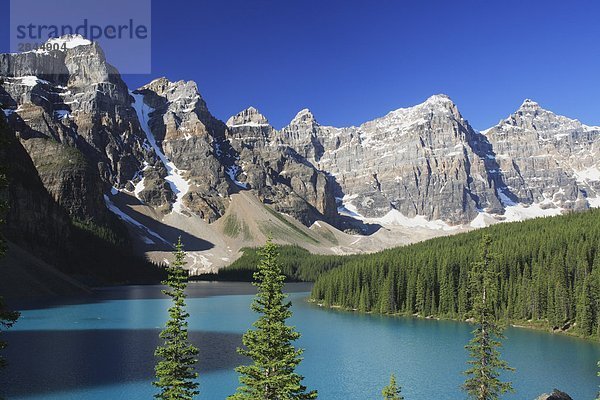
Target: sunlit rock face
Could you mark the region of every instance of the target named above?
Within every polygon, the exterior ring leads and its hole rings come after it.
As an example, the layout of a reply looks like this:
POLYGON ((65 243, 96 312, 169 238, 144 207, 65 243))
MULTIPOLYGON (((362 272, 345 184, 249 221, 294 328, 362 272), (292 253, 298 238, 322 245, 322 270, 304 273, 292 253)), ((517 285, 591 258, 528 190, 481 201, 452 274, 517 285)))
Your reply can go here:
POLYGON ((359 218, 383 221, 390 214, 439 220, 451 225, 470 224, 478 227, 497 220, 511 220, 600 206, 600 129, 549 112, 533 101, 527 99, 515 113, 481 133, 472 128, 449 97, 438 94, 413 107, 398 109, 359 126, 340 128, 321 125, 309 109, 302 109, 287 126, 277 131, 254 106, 241 111, 224 123, 212 115, 195 82, 157 79, 131 92, 114 67, 107 63, 101 47, 80 37, 65 37, 66 49, 0 55, 0 103, 9 125, 31 158, 46 189, 75 219, 101 221, 108 217, 104 196, 121 190, 165 215, 175 212, 196 215, 211 223, 224 215, 233 192, 251 190, 266 204, 309 225, 320 219, 341 227, 338 211, 349 212, 359 218))
POLYGON ((255 108, 251 107, 228 119, 228 138, 236 155, 236 181, 241 187, 256 191, 263 201, 273 204, 278 211, 291 215, 307 225, 322 218, 335 224, 337 213, 332 181, 325 172, 319 170, 293 148, 277 141, 279 134, 255 108))
POLYGON ((96 44, 76 36, 68 38, 66 51, 33 51, 26 53, 0 55, 0 102, 10 126, 14 130, 32 159, 47 190, 76 218, 101 220, 106 211, 102 197, 107 187, 125 188, 145 164, 152 167, 157 161, 155 155, 144 146, 145 138, 131 104, 131 99, 127 87, 113 67, 107 63, 102 49, 96 44))
POLYGON ((540 107, 538 103, 526 99, 519 109, 513 114, 485 132, 495 151, 495 156, 506 184, 505 193, 509 194, 515 202, 528 204, 541 202, 549 207, 558 207, 566 209, 581 209, 590 206, 586 197, 595 198, 600 194, 600 151, 600 128, 586 126, 578 121, 557 115, 540 107))

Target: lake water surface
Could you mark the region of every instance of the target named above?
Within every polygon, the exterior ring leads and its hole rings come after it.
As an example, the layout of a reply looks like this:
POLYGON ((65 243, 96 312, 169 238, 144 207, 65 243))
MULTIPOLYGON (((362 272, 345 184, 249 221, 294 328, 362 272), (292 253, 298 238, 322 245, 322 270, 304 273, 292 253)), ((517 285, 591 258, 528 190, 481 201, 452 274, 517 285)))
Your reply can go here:
MULTIPOLYGON (((11 343, 5 354, 11 365, 0 374, 0 387, 8 399, 78 399, 151 399, 156 390, 152 386, 154 361, 153 350, 159 342, 158 335, 166 319, 169 300, 160 294, 160 287, 132 286, 104 289, 89 297, 19 304, 24 311, 16 326, 4 336, 11 343)), ((303 334, 297 345, 306 349, 299 372, 304 375, 307 387, 319 390, 319 398, 328 400, 377 399, 391 372, 395 373, 407 400, 464 399, 465 395, 460 390, 467 357, 464 346, 470 338, 470 325, 457 322, 386 317, 325 310, 304 301, 310 287, 305 284, 290 284, 288 288, 294 312, 291 322, 303 334)), ((241 343, 241 335, 257 317, 248 309, 255 289, 247 283, 203 282, 189 284, 190 339, 200 348, 200 399, 220 400, 233 393, 238 383, 234 367, 246 361, 234 352, 241 343)), ((503 356, 518 371, 507 376, 514 384, 517 393, 503 397, 507 399, 532 399, 556 387, 570 394, 576 400, 594 400, 600 381, 596 376, 596 363, 600 358, 600 344, 564 336, 512 328, 507 330, 503 356)))

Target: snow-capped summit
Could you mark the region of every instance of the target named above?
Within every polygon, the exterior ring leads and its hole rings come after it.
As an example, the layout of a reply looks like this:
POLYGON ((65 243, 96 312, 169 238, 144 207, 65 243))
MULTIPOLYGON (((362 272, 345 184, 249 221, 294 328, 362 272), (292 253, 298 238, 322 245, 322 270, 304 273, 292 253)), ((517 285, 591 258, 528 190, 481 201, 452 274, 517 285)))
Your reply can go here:
POLYGON ((436 94, 431 96, 423 103, 430 104, 454 104, 450 97, 448 95, 444 94, 436 94))
POLYGON ((367 122, 361 126, 362 132, 368 133, 374 131, 390 131, 403 132, 417 125, 421 125, 435 117, 462 119, 457 107, 451 99, 446 94, 437 94, 430 97, 423 102, 414 106, 404 108, 400 108, 390 112, 383 117, 367 122))
POLYGON ((50 44, 58 44, 59 50, 63 50, 63 43, 67 49, 71 49, 80 46, 84 46, 92 44, 92 42, 81 35, 77 34, 71 35, 66 35, 59 37, 50 39, 45 43, 50 44))
POLYGON ((530 99, 525 99, 519 108, 519 110, 528 111, 535 111, 540 110, 542 109, 540 105, 536 102, 530 99))

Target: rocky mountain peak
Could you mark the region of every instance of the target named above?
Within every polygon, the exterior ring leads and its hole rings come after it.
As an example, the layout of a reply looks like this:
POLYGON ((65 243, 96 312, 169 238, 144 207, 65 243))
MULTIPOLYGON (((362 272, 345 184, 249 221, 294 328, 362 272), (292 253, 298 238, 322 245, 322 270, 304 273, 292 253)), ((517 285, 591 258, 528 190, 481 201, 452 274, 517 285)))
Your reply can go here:
MULTIPOLYGON (((72 34, 70 35, 66 35, 56 38, 51 38, 45 43, 54 44, 59 44, 59 51, 63 51, 62 49, 62 45, 65 44, 66 49, 72 49, 76 47, 83 46, 90 46, 93 42, 85 38, 79 34, 72 34)), ((45 50, 37 50, 38 53, 45 50)))
POLYGON ((96 42, 92 42, 79 35, 68 35, 50 39, 45 43, 60 44, 59 49, 50 51, 41 49, 20 53, 10 53, 0 54, 0 76, 16 77, 23 76, 34 76, 59 86, 79 87, 84 89, 92 85, 96 85, 108 82, 124 87, 117 69, 107 63, 103 50, 96 42), (65 44, 66 49, 61 45, 65 44))
POLYGON ((229 118, 226 124, 230 127, 249 126, 268 126, 269 123, 266 117, 259 112, 256 108, 251 106, 246 109, 229 118))
POLYGON ((517 111, 517 112, 526 113, 524 114, 531 113, 534 115, 539 112, 542 111, 546 111, 536 102, 530 99, 525 99, 517 111))
POLYGON ((426 124, 435 120, 438 125, 447 123, 450 121, 459 121, 464 122, 456 104, 446 95, 442 94, 438 94, 430 97, 422 103, 411 107, 397 109, 380 118, 367 122, 360 126, 362 132, 368 136, 379 133, 395 131, 399 133, 410 131, 414 131, 415 126, 426 124))
POLYGON ((573 130, 589 130, 594 128, 583 125, 580 121, 556 114, 549 110, 543 108, 536 102, 530 99, 526 99, 516 111, 507 118, 501 121, 495 128, 500 128, 505 130, 514 128, 518 129, 522 129, 529 132, 534 131, 538 132, 545 140, 558 134, 561 138, 565 132, 573 130))
POLYGON ((182 80, 173 82, 165 77, 156 79, 138 89, 140 90, 148 89, 157 94, 165 98, 167 101, 172 102, 189 99, 190 100, 202 100, 197 85, 194 81, 184 81, 182 80))
POLYGON ((452 101, 450 97, 444 94, 437 94, 432 96, 431 96, 424 102, 414 107, 422 111, 425 110, 430 113, 448 113, 452 114, 456 116, 460 116, 457 105, 452 101))
POLYGON ((362 125, 339 128, 319 125, 311 111, 303 108, 285 128, 276 131, 256 108, 250 107, 231 117, 226 124, 211 115, 194 81, 172 81, 162 76, 131 93, 114 67, 107 63, 99 45, 76 36, 61 38, 67 50, 0 55, 0 102, 4 115, 37 169, 44 186, 61 207, 80 220, 108 221, 121 193, 135 197, 146 206, 154 208, 157 218, 168 218, 173 213, 213 222, 226 215, 236 194, 254 196, 274 210, 290 215, 308 226, 320 219, 342 228, 363 229, 353 221, 357 218, 384 225, 423 226, 446 230, 453 224, 470 224, 474 227, 503 220, 514 220, 600 205, 599 129, 547 111, 531 100, 525 100, 519 109, 482 135, 472 129, 449 96, 437 93, 415 106, 398 109, 362 125))
POLYGON ((209 112, 206 104, 198 90, 197 84, 193 81, 185 81, 181 80, 173 82, 165 77, 161 77, 154 80, 136 90, 136 92, 144 94, 144 100, 148 105, 154 109, 167 109, 172 113, 179 114, 193 112, 199 115, 202 120, 209 118, 209 112))
POLYGON ((300 111, 297 114, 292 120, 289 125, 318 125, 318 123, 315 118, 311 111, 307 108, 305 108, 300 111))
POLYGON ((453 101, 451 99, 448 95, 444 94, 437 94, 430 96, 425 102, 425 103, 430 104, 436 104, 443 105, 450 104, 454 105, 453 101))

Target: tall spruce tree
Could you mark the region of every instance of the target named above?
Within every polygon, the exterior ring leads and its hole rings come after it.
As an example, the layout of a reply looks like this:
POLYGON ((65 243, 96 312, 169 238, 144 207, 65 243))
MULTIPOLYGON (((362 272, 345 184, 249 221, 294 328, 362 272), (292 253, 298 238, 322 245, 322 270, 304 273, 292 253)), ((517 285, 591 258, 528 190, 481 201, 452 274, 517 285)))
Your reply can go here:
POLYGON ((499 323, 496 308, 498 300, 498 275, 494 257, 491 252, 491 239, 490 235, 484 235, 481 244, 481 251, 480 260, 474 263, 470 272, 469 282, 472 306, 472 317, 477 327, 473 332, 474 337, 466 347, 469 351, 471 359, 467 362, 472 366, 465 373, 468 377, 463 387, 470 399, 483 400, 498 400, 499 395, 513 390, 510 382, 500 382, 499 375, 501 370, 512 371, 506 362, 500 359, 498 348, 502 345, 499 340, 503 338, 503 330, 499 323))
POLYGON ((153 397, 163 400, 183 400, 192 399, 199 394, 197 379, 198 375, 195 371, 195 365, 197 361, 198 349, 188 341, 188 328, 187 330, 189 314, 185 310, 185 291, 188 277, 184 268, 186 255, 180 237, 174 251, 175 261, 167 267, 168 277, 162 283, 169 288, 162 292, 172 299, 172 304, 168 311, 170 316, 165 328, 160 334, 160 338, 164 340, 163 344, 156 349, 155 355, 159 360, 155 368, 156 381, 152 383, 161 390, 153 397))
POLYGON ((579 330, 583 335, 588 336, 593 333, 594 323, 595 318, 594 313, 594 308, 595 302, 593 290, 592 278, 589 276, 585 278, 582 289, 581 289, 577 306, 577 326, 579 330))
POLYGON ((307 392, 306 387, 301 384, 303 377, 295 373, 295 369, 301 361, 302 349, 295 349, 291 343, 301 336, 294 328, 286 325, 286 320, 293 314, 290 310, 291 302, 285 301, 286 297, 283 292, 285 278, 278 260, 278 249, 270 238, 260 252, 261 259, 254 277, 258 292, 252 304, 252 310, 261 315, 253 325, 255 329, 248 330, 243 336, 242 342, 245 347, 237 350, 240 354, 248 357, 254 362, 250 365, 240 366, 235 369, 240 375, 239 379, 241 384, 236 393, 228 398, 235 400, 281 400, 314 399, 318 396, 316 391, 307 392))
MULTIPOLYGON (((0 334, 5 330, 13 326, 19 317, 20 313, 8 310, 5 305, 3 298, 0 295, 0 334)), ((5 199, 4 198, 4 190, 8 184, 4 174, 0 174, 0 196, 0 225, 4 223, 4 216, 7 208, 5 199)), ((0 233, 0 258, 4 256, 6 249, 4 239, 0 233)), ((0 368, 5 367, 7 363, 0 353, 0 368)), ((5 349, 7 345, 6 341, 0 340, 0 351, 5 349)))
POLYGON ((385 387, 384 387, 382 391, 382 395, 384 400, 404 400, 404 397, 401 396, 401 388, 397 385, 396 380, 394 374, 391 374, 389 384, 385 387))

